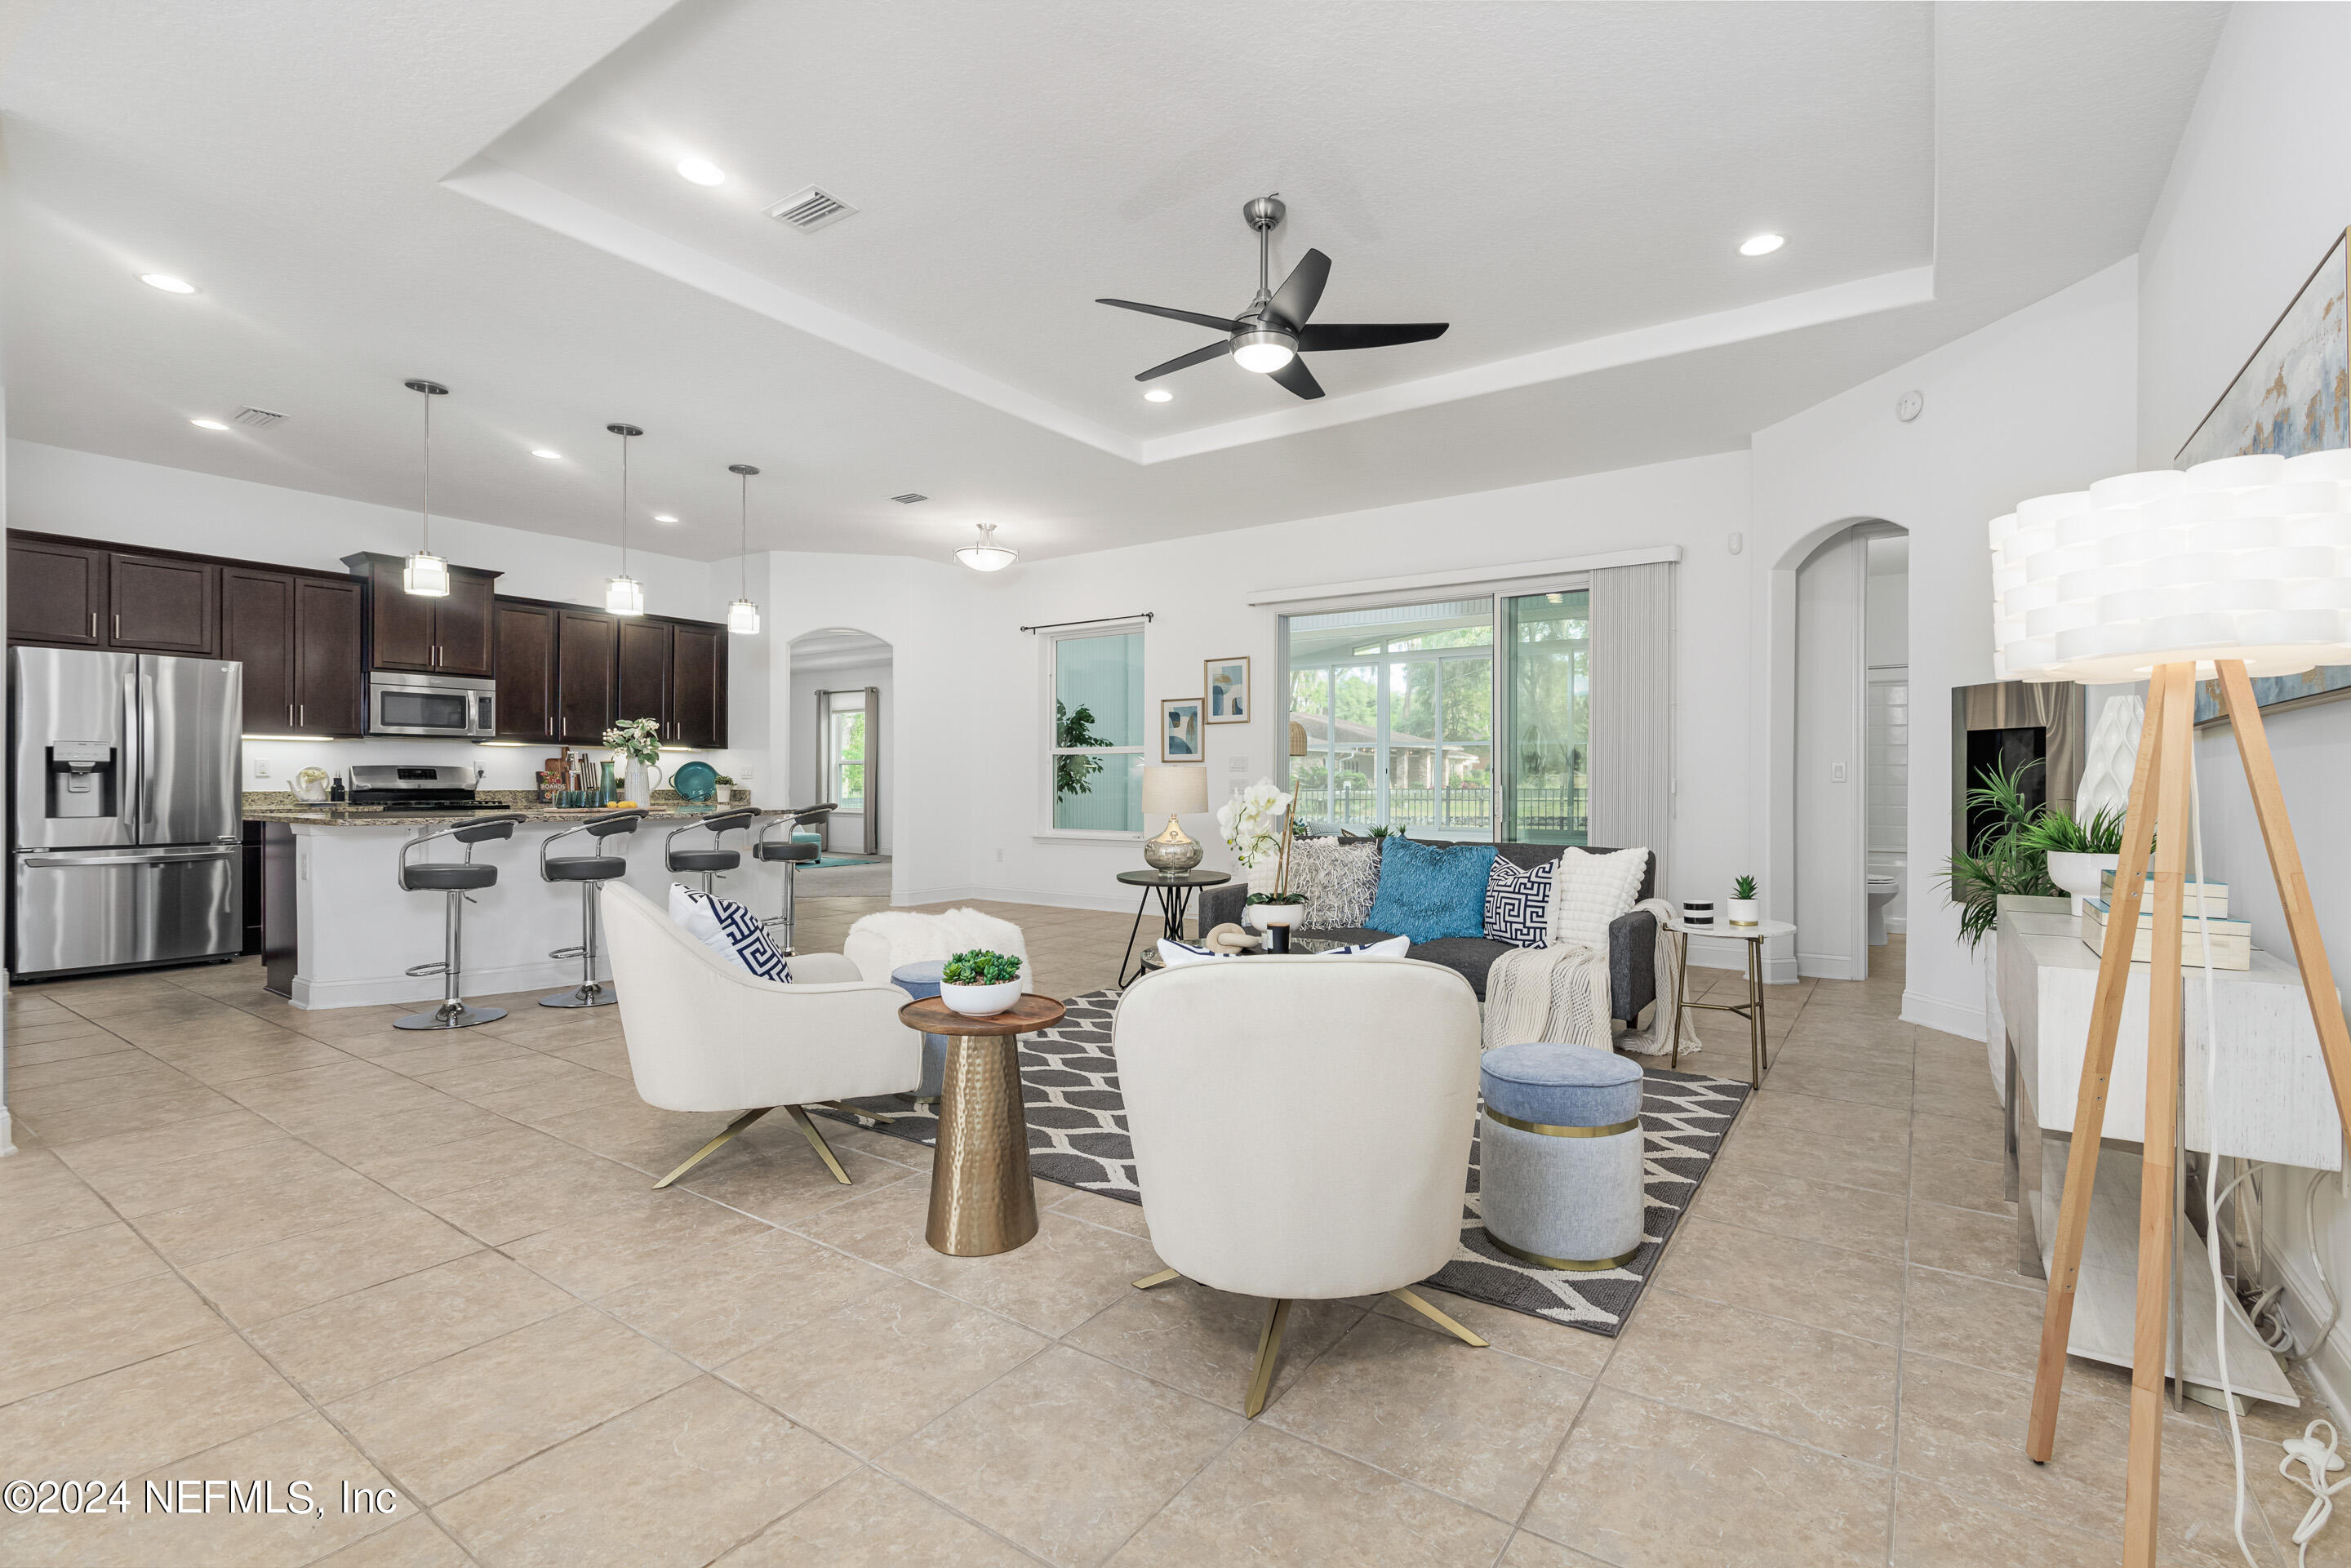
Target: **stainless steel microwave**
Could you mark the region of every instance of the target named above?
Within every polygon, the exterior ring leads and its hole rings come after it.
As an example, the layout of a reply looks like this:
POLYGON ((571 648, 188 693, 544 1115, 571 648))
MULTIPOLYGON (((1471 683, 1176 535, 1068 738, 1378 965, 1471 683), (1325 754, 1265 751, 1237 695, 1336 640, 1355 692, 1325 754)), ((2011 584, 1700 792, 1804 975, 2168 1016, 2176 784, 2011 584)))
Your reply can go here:
POLYGON ((487 739, 496 736, 495 682, 491 679, 380 671, 371 672, 367 730, 370 734, 487 739))

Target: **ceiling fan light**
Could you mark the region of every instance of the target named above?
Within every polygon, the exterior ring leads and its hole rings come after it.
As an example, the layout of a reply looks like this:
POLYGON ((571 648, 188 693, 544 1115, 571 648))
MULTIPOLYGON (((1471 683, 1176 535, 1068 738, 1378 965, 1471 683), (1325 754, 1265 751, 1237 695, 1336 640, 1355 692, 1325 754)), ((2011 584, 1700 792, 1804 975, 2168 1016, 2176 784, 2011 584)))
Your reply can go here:
POLYGON ((955 552, 956 559, 971 570, 986 572, 997 571, 1011 565, 1017 559, 1017 551, 994 542, 993 536, 997 524, 987 523, 978 525, 980 538, 974 544, 960 548, 955 552))
POLYGON ((1255 329, 1235 334, 1231 340, 1230 352, 1232 358, 1243 370, 1268 375, 1285 368, 1296 356, 1295 338, 1287 333, 1267 329, 1255 329))
POLYGON ((422 597, 445 597, 451 592, 448 564, 444 559, 421 549, 405 559, 402 570, 402 588, 407 594, 422 597))
POLYGON ((727 611, 727 624, 730 634, 755 635, 761 631, 761 618, 757 603, 747 599, 739 599, 729 603, 727 611))
POLYGON ((639 580, 622 574, 607 580, 604 601, 605 611, 615 615, 636 616, 644 613, 643 588, 639 580))

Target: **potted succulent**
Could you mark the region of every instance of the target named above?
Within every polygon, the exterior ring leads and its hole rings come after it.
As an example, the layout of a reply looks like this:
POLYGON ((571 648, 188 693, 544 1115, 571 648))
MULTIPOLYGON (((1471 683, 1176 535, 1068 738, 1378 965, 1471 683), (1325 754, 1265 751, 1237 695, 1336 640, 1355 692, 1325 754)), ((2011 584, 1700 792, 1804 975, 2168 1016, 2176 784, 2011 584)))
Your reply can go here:
POLYGON ((1727 923, 1733 926, 1753 926, 1760 924, 1761 917, 1757 881, 1750 873, 1735 877, 1731 897, 1727 904, 1727 923))
POLYGON ((720 803, 730 803, 735 798, 735 782, 729 776, 719 774, 714 778, 714 800, 720 803))
POLYGON ((953 956, 944 967, 939 997, 951 1010, 966 1016, 985 1017, 1002 1013, 1014 1005, 1022 994, 1021 958, 985 949, 971 949, 953 956))

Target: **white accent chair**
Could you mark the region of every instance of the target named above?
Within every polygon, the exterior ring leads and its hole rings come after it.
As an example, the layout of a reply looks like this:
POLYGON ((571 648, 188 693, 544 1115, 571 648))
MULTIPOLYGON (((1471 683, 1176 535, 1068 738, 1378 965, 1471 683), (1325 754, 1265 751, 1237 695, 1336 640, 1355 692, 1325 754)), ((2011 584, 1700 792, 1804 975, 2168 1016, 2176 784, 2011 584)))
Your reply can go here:
MULTIPOLYGON (((782 1106, 840 1183, 852 1181, 803 1107, 911 1091, 921 1077, 921 1037, 897 1020, 906 996, 892 984, 864 981, 846 956, 807 953, 791 958, 792 984, 759 979, 704 946, 643 894, 615 880, 605 889, 603 911, 606 939, 634 1084, 647 1104, 684 1112, 742 1111, 741 1116, 654 1186, 665 1188, 771 1109, 782 1106)), ((877 1123, 890 1118, 855 1107, 838 1107, 877 1123)))
POLYGON ((852 925, 843 942, 843 953, 867 979, 887 982, 896 968, 914 963, 947 959, 961 951, 982 946, 1027 960, 1025 938, 1019 925, 967 907, 935 914, 904 910, 881 911, 862 917, 852 925))
POLYGON ((1458 1250, 1478 1092, 1481 1042, 1478 998, 1462 975, 1438 965, 1400 957, 1330 958, 1266 956, 1206 961, 1162 971, 1127 989, 1113 1021, 1115 1051, 1150 1238, 1167 1270, 1134 1283, 1144 1290, 1181 1276, 1217 1290, 1272 1299, 1244 1408, 1252 1418, 1263 1408, 1291 1301, 1391 1293, 1473 1346, 1486 1343, 1405 1288, 1436 1273, 1458 1250))

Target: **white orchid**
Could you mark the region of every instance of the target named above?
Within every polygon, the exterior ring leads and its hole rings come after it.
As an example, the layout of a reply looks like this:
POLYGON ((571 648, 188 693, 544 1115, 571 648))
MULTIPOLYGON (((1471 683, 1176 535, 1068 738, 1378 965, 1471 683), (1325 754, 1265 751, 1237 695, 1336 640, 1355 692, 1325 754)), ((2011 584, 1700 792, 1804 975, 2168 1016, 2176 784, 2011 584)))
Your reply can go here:
POLYGON ((1228 800, 1218 809, 1217 818, 1224 840, 1244 869, 1253 867, 1265 855, 1279 852, 1282 836, 1279 824, 1291 804, 1293 796, 1278 789, 1270 779, 1262 779, 1228 800))

